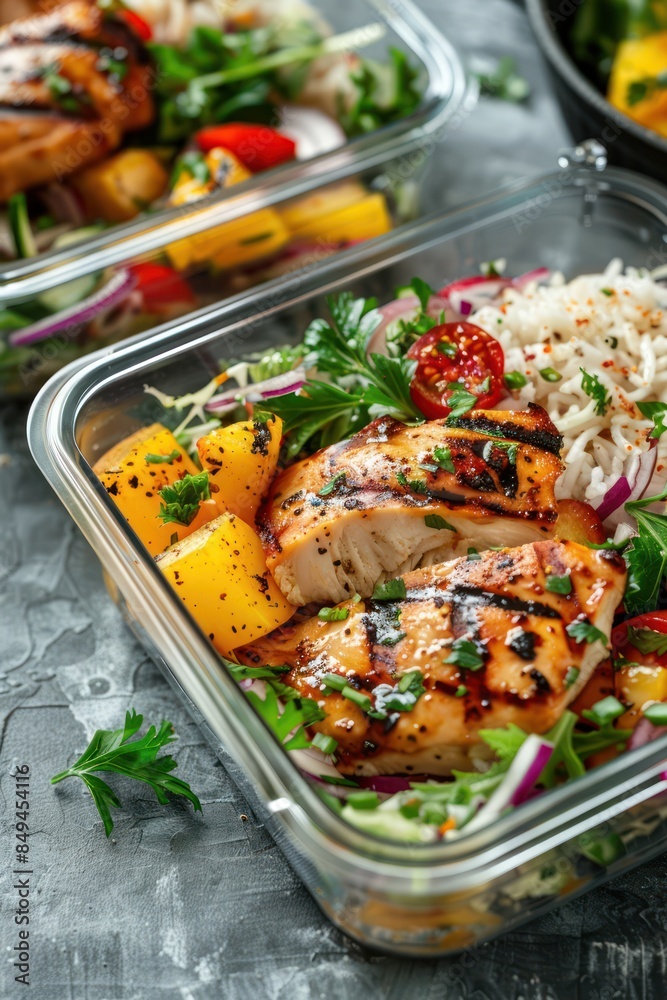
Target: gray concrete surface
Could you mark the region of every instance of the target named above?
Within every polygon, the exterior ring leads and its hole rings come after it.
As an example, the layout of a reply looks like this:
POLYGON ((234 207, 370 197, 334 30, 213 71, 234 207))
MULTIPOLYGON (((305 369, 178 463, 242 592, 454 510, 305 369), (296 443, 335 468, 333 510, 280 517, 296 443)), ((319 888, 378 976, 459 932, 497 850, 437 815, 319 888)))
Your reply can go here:
MULTIPOLYGON (((503 1000, 602 1000, 663 997, 667 948, 666 858, 656 861, 521 930, 478 949, 464 961, 397 961, 367 954, 328 924, 241 798, 174 694, 125 628, 105 592, 96 560, 30 461, 24 437, 25 410, 13 406, 0 411, 0 733, 0 762, 2 890, 0 1000, 29 995, 37 1000, 217 1000, 340 1000, 393 998, 503 1000), (76 758, 97 726, 116 726, 131 704, 153 721, 166 716, 177 726, 179 772, 200 794, 205 813, 194 817, 188 806, 159 807, 150 793, 130 782, 117 782, 124 805, 109 843, 90 799, 74 781, 52 788, 48 778, 76 758), (9 769, 27 762, 31 770, 31 987, 15 984, 12 963, 18 928, 13 921, 16 898, 11 871, 13 785, 9 769)), ((534 93, 525 107, 484 101, 440 151, 429 189, 429 201, 454 204, 519 176, 553 167, 557 148, 569 142, 522 13, 506 0, 422 0, 423 6, 465 53, 515 56, 534 93)))

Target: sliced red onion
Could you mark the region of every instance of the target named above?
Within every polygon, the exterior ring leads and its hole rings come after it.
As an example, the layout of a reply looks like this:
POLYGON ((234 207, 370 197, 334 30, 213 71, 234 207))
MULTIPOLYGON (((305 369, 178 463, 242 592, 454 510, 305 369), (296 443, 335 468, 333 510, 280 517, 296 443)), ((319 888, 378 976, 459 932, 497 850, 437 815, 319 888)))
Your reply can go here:
POLYGON ((491 278, 477 275, 460 279, 445 286, 438 292, 439 296, 447 300, 450 307, 461 316, 467 316, 478 309, 495 301, 505 288, 512 286, 512 279, 499 277, 491 278))
POLYGON ((255 396, 261 399, 268 399, 297 391, 305 384, 306 378, 305 368, 297 368, 290 371, 260 382, 237 388, 231 392, 214 397, 206 404, 205 409, 210 412, 217 412, 226 411, 234 406, 238 400, 251 396, 255 396))
POLYGON ((657 442, 654 438, 646 451, 639 453, 635 452, 628 461, 626 470, 622 476, 612 484, 603 497, 592 501, 591 505, 595 507, 601 520, 607 523, 609 527, 615 527, 625 518, 625 514, 622 510, 624 504, 632 500, 638 500, 644 495, 653 477, 657 460, 657 442), (620 510, 621 514, 615 518, 612 516, 620 510))
POLYGON ((511 282, 513 287, 515 287, 518 291, 523 292, 527 286, 533 283, 538 283, 546 281, 551 277, 551 270, 545 267, 539 267, 516 277, 511 282))
POLYGON ((652 723, 646 718, 642 718, 637 725, 628 743, 627 750, 632 750, 646 745, 658 739, 667 734, 667 727, 663 726, 657 726, 652 723))
POLYGON ((296 155, 298 160, 305 160, 331 151, 344 145, 347 140, 344 132, 338 122, 317 108, 293 105, 286 105, 281 110, 281 124, 277 130, 296 143, 296 155))
POLYGON ((8 341, 11 346, 27 346, 46 339, 58 333, 80 327, 121 302, 131 293, 136 283, 136 277, 125 268, 115 272, 105 286, 75 305, 31 325, 9 334, 8 341))
MULTIPOLYGON (((386 340, 387 331, 395 324, 401 320, 408 321, 415 317, 420 307, 419 298, 411 295, 399 298, 379 308, 382 320, 369 339, 366 350, 367 354, 388 354, 386 340)), ((447 301, 439 296, 432 296, 427 304, 426 313, 436 320, 450 305, 447 301)))
POLYGON ((404 791, 410 790, 412 782, 420 780, 417 776, 408 778, 402 776, 390 775, 378 775, 376 776, 367 776, 357 779, 360 787, 374 791, 380 794, 392 795, 404 791))
POLYGON ((321 781, 328 776, 337 779, 344 777, 332 763, 330 758, 314 747, 308 749, 288 751, 290 759, 305 773, 316 780, 321 781))
POLYGON ((500 816, 506 809, 520 805, 530 797, 541 774, 552 755, 554 748, 553 744, 535 734, 530 734, 522 745, 502 782, 472 820, 463 828, 462 832, 469 833, 486 825, 500 816))
POLYGON ((60 222, 71 223, 74 228, 78 228, 84 225, 86 218, 82 203, 78 195, 70 188, 58 182, 53 182, 39 192, 43 201, 51 214, 60 222))

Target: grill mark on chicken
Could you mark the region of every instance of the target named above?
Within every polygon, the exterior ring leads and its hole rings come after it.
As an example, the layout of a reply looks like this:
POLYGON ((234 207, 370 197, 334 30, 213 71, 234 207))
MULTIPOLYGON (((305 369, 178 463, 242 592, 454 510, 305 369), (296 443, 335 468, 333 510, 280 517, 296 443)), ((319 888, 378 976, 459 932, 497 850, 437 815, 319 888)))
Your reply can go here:
MULTIPOLYGON (((519 441, 507 440, 501 448, 496 437, 469 429, 451 428, 445 420, 431 421, 414 428, 386 416, 375 421, 347 441, 336 444, 286 469, 276 478, 257 519, 270 570, 287 599, 297 605, 343 599, 356 592, 368 598, 378 580, 411 570, 426 557, 432 562, 449 558, 455 545, 465 538, 480 549, 496 543, 494 520, 501 518, 510 544, 522 544, 550 534, 559 514, 553 490, 563 466, 553 454, 519 441), (439 448, 448 449, 454 471, 448 471, 433 457, 439 448)), ((495 428, 502 419, 512 425, 514 416, 525 432, 532 425, 558 433, 545 412, 536 407, 533 412, 484 411, 495 428)))
POLYGON ((537 423, 531 426, 516 418, 522 415, 516 412, 504 418, 503 414, 511 411, 494 411, 500 416, 495 418, 487 411, 473 410, 451 421, 451 426, 487 434, 491 434, 530 445, 558 456, 562 448, 563 439, 542 408, 530 402, 526 413, 537 419, 537 423))
POLYGON ((237 652, 241 662, 289 665, 290 671, 281 679, 320 704, 328 717, 313 728, 338 740, 341 770, 351 774, 398 773, 449 774, 452 768, 466 768, 471 747, 481 753, 479 730, 516 724, 526 731, 547 732, 585 685, 598 664, 607 656, 603 643, 577 643, 566 631, 571 622, 586 620, 608 636, 625 588, 625 561, 614 552, 598 552, 572 542, 543 540, 508 551, 487 552, 478 560, 459 559, 405 575, 405 600, 345 602, 348 615, 344 621, 325 622, 317 618, 301 620, 237 652), (375 721, 338 692, 323 693, 322 676, 328 672, 344 676, 349 684, 371 696, 380 684, 395 685, 404 672, 418 668, 425 691, 412 709, 375 721), (475 644, 482 662, 473 668, 449 661, 454 642, 461 637, 475 644), (570 575, 572 592, 565 596, 546 590, 547 575, 555 568, 570 575), (392 646, 377 641, 395 628, 401 636, 392 646), (572 666, 579 671, 575 684, 568 684, 572 666))
POLYGON ((0 202, 5 202, 14 194, 53 180, 54 174, 63 176, 97 161, 119 147, 125 132, 150 125, 155 114, 151 91, 151 75, 140 42, 124 24, 106 18, 96 4, 86 0, 70 0, 54 10, 15 20, 0 30, 0 202), (125 75, 120 80, 101 57, 101 47, 124 50, 125 75), (49 81, 55 75, 70 85, 65 101, 49 81))

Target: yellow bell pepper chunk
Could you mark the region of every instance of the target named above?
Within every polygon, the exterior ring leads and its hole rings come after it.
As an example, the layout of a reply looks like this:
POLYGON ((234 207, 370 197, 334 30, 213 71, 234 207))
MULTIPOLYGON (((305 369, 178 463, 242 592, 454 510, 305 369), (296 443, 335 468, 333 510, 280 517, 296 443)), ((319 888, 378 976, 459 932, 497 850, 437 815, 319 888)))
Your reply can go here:
POLYGON ((667 89, 658 87, 652 91, 648 88, 645 96, 635 101, 631 97, 634 89, 648 79, 664 74, 667 69, 667 31, 662 31, 638 40, 627 40, 621 43, 616 52, 609 83, 608 98, 611 104, 639 123, 667 137, 667 89))
POLYGON ((82 198, 87 215, 93 219, 101 218, 110 222, 123 222, 134 218, 165 193, 168 185, 168 174, 159 159, 149 150, 129 149, 82 170, 73 176, 70 183, 82 198))
MULTIPOLYGON (((228 269, 275 253, 288 241, 289 235, 277 211, 267 208, 178 241, 168 246, 166 251, 173 266, 180 270, 202 263, 210 263, 217 269, 228 269)), ((250 172, 229 152, 221 148, 212 150, 203 157, 210 178, 203 182, 184 167, 169 198, 172 205, 181 205, 194 202, 221 188, 226 189, 251 177, 250 172)))
POLYGON ((370 239, 391 231, 392 221, 384 196, 380 193, 370 193, 358 182, 348 182, 340 185, 335 185, 292 202, 281 209, 281 216, 292 237, 299 240, 319 239, 327 243, 347 242, 370 239))
POLYGON ((198 441, 197 446, 202 468, 209 472, 211 494, 221 513, 230 512, 236 514, 249 524, 254 524, 256 514, 261 501, 276 471, 282 434, 282 420, 272 415, 268 420, 243 421, 215 430, 198 441))
POLYGON ((618 721, 616 725, 620 728, 634 728, 641 718, 644 706, 650 702, 656 701, 661 702, 667 700, 667 669, 656 665, 631 664, 620 668, 615 674, 615 682, 616 696, 623 702, 632 706, 618 721))
POLYGON ((93 470, 136 534, 152 554, 159 554, 172 543, 174 534, 180 540, 219 514, 218 507, 212 500, 203 501, 195 519, 187 526, 162 522, 158 516, 161 504, 159 490, 189 474, 195 475, 199 471, 186 452, 178 443, 170 431, 158 423, 138 431, 118 444, 95 463, 93 470), (164 458, 162 462, 155 459, 164 458))
POLYGON ((157 563, 203 631, 221 654, 229 656, 234 649, 267 634, 290 618, 295 610, 284 598, 267 569, 262 545, 256 532, 239 517, 228 513, 220 516, 172 547, 158 559, 157 563))

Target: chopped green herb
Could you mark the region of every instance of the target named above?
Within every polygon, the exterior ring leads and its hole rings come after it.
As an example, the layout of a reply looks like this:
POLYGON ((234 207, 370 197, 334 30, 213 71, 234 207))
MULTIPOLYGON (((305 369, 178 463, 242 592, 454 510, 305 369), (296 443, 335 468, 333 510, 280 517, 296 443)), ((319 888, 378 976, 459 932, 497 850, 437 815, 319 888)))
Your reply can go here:
POLYGON ((425 281, 418 277, 414 277, 408 287, 417 297, 422 311, 426 311, 430 300, 436 293, 434 289, 425 281))
POLYGON ((600 381, 597 375, 591 375, 582 368, 580 368, 582 375, 582 390, 596 403, 595 410, 596 414, 600 416, 605 414, 611 403, 611 398, 600 381))
POLYGON ((593 643, 597 641, 601 642, 606 646, 608 642, 608 637, 599 629, 587 621, 576 621, 569 624, 566 629, 567 633, 579 643, 593 643))
POLYGON ((400 485, 410 489, 412 491, 424 495, 428 495, 428 485, 424 480, 414 479, 409 480, 403 472, 399 470, 396 474, 396 479, 400 485))
POLYGON ((439 466, 435 464, 427 463, 419 463, 418 468, 422 470, 430 473, 435 474, 439 471, 439 466))
POLYGON ((380 685, 375 690, 375 707, 368 713, 372 718, 381 719, 386 719, 391 712, 407 712, 412 710, 421 696, 426 692, 422 682, 422 676, 420 670, 412 670, 402 676, 396 686, 380 685))
POLYGON ((461 669, 475 671, 481 669, 484 665, 484 659, 475 643, 469 640, 462 639, 458 639, 453 643, 451 653, 444 661, 444 663, 456 665, 461 669))
POLYGON ((169 455, 165 455, 150 453, 145 454, 145 461, 150 464, 173 464, 174 460, 180 457, 181 453, 178 449, 174 449, 169 455))
POLYGON ((165 523, 176 523, 186 526, 190 524, 197 514, 202 501, 210 499, 210 488, 208 472, 202 472, 195 475, 187 474, 181 479, 161 489, 159 495, 162 501, 158 517, 165 523))
POLYGON ((625 713, 625 708, 621 702, 613 696, 609 696, 594 704, 590 710, 583 710, 581 714, 585 718, 601 726, 607 725, 625 713))
POLYGON ((564 678, 564 686, 567 690, 574 685, 577 681, 580 675, 580 671, 577 667, 570 666, 567 671, 564 678))
POLYGON ((458 530, 438 514, 431 514, 424 517, 424 522, 427 527, 437 530, 448 530, 454 532, 458 530))
POLYGON ((341 692, 348 685, 348 681, 346 677, 332 673, 327 673, 322 676, 322 682, 327 688, 341 692))
POLYGON ((442 354, 451 359, 455 358, 458 353, 458 347, 452 342, 446 339, 442 339, 435 345, 437 352, 442 354))
POLYGON ((366 712, 372 707, 372 699, 367 695, 349 685, 348 685, 340 692, 343 697, 352 702, 362 709, 362 711, 366 712))
POLYGON ((176 186, 185 172, 194 179, 205 185, 211 180, 211 172, 205 157, 201 151, 193 150, 182 155, 178 160, 174 169, 170 183, 172 188, 176 186))
POLYGON ((482 558, 477 549, 473 547, 469 547, 467 553, 467 561, 478 561, 482 558))
POLYGON ((346 469, 341 471, 337 472, 327 484, 318 491, 318 496, 323 497, 329 496, 335 490, 339 483, 346 479, 347 473, 346 469))
POLYGON ((450 396, 446 401, 446 405, 451 408, 447 419, 448 424, 467 413, 474 408, 478 401, 478 396, 468 391, 457 383, 453 383, 448 387, 451 389, 453 385, 458 387, 453 389, 450 396))
POLYGON ((455 692, 455 698, 463 698, 468 692, 468 688, 464 685, 459 685, 455 692))
POLYGON ((347 619, 349 615, 349 609, 337 607, 324 607, 319 610, 318 617, 322 620, 329 622, 343 621, 347 619))
POLYGON ((667 403, 659 402, 638 402, 637 407, 645 418, 653 420, 654 426, 650 436, 655 439, 659 439, 667 430, 667 403))
POLYGON ((612 289, 606 288, 601 288, 600 290, 602 294, 603 294, 608 297, 611 297, 614 293, 612 289))
POLYGON ((540 370, 539 371, 540 376, 546 381, 550 383, 555 383, 561 380, 563 376, 557 371, 552 367, 548 367, 540 370))
POLYGON ((312 746, 318 749, 323 753, 327 755, 332 755, 336 751, 338 744, 337 740, 322 733, 317 733, 312 740, 312 746))
POLYGON ((362 790, 350 792, 346 799, 346 804, 355 809, 364 810, 375 809, 381 802, 376 791, 362 789, 362 790))
POLYGON ((519 390, 527 384, 527 380, 526 375, 516 370, 511 372, 505 373, 504 380, 507 387, 511 390, 519 390))
POLYGON ((667 634, 654 631, 648 628, 636 628, 631 625, 628 629, 628 638, 631 644, 643 654, 654 653, 658 656, 667 655, 667 634))
POLYGON ((631 546, 624 554, 629 570, 629 580, 624 600, 625 608, 629 614, 635 615, 654 610, 658 603, 663 578, 667 577, 667 518, 664 514, 656 513, 646 509, 656 503, 667 499, 667 490, 660 495, 626 503, 625 510, 637 520, 638 534, 632 538, 631 546))
POLYGON ((452 459, 450 447, 437 446, 433 452, 433 458, 440 468, 450 473, 455 474, 456 470, 452 459))
POLYGON ((514 103, 521 103, 528 99, 531 91, 530 86, 526 80, 517 73, 515 60, 509 56, 504 56, 488 71, 479 71, 474 74, 478 79, 482 95, 492 97, 514 103))
POLYGON ((352 780, 341 776, 337 777, 333 775, 323 775, 325 774, 319 776, 322 781, 332 785, 345 787, 358 788, 358 784, 352 780))
POLYGON ((646 708, 643 713, 644 717, 650 721, 653 725, 660 726, 667 726, 667 703, 655 703, 646 708))
POLYGON ((482 453, 483 460, 488 463, 492 460, 494 449, 499 449, 506 452, 509 464, 516 465, 516 461, 518 453, 518 444, 513 442, 493 440, 486 443, 482 453))
POLYGON ((376 585, 372 594, 372 599, 378 601, 387 601, 404 599, 407 593, 405 582, 402 578, 395 578, 376 585))
POLYGON ((545 586, 548 591, 559 594, 564 595, 570 594, 572 591, 572 585, 569 573, 562 576, 554 575, 547 575, 545 586))

